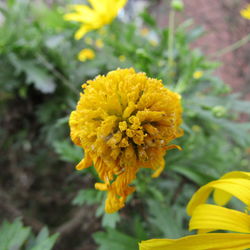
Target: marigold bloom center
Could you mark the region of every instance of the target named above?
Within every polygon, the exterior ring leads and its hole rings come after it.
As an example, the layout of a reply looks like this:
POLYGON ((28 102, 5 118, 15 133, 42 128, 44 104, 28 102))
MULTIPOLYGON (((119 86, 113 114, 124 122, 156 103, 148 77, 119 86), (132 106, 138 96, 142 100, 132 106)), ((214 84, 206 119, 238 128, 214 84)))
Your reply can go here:
POLYGON ((169 145, 172 140, 180 136, 184 133, 179 127, 181 123, 181 115, 182 111, 180 101, 180 96, 176 93, 172 92, 164 87, 161 81, 146 77, 145 73, 137 73, 132 69, 118 69, 107 74, 107 76, 99 76, 95 79, 83 84, 84 92, 81 96, 77 106, 76 110, 71 113, 70 119, 71 137, 74 143, 82 147, 85 152, 85 158, 78 164, 77 169, 87 168, 93 164, 98 173, 100 178, 105 183, 98 183, 94 186, 100 190, 108 190, 108 195, 105 210, 110 213, 117 211, 124 206, 124 202, 127 196, 135 190, 129 184, 136 178, 136 174, 139 168, 150 168, 155 170, 153 177, 157 177, 165 167, 164 157, 166 150, 179 147, 175 145, 169 145))

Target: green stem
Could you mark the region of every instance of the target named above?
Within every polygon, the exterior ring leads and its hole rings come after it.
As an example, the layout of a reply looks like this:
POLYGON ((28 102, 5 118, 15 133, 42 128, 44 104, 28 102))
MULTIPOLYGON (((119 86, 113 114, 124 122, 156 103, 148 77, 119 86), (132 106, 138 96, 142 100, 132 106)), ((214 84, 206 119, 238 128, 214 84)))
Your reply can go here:
POLYGON ((168 81, 171 82, 172 82, 173 72, 174 53, 174 42, 175 24, 175 11, 173 10, 171 10, 169 16, 169 27, 168 44, 168 81))
POLYGON ((250 34, 248 34, 248 35, 244 37, 238 41, 219 51, 213 54, 212 53, 212 57, 221 57, 221 56, 233 51, 241 47, 246 44, 250 41, 250 34))

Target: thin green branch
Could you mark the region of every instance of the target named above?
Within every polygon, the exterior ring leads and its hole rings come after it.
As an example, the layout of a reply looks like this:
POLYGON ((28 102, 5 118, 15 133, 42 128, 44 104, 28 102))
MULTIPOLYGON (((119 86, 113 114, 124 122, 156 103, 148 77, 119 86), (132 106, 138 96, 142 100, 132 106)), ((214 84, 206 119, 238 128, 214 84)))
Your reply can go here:
POLYGON ((172 82, 173 74, 174 55, 174 44, 175 26, 175 11, 173 10, 171 10, 169 16, 169 26, 168 43, 168 78, 169 82, 172 82))
POLYGON ((230 45, 227 47, 226 47, 219 51, 211 55, 213 57, 220 57, 237 49, 248 43, 250 40, 250 34, 248 34, 248 35, 239 40, 231 45, 230 45))

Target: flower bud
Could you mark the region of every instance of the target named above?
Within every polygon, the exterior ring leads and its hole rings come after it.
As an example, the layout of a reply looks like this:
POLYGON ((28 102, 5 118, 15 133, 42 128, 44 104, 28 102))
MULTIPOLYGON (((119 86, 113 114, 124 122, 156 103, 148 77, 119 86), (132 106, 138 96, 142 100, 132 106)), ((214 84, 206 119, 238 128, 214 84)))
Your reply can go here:
POLYGON ((182 0, 172 0, 171 4, 171 8, 175 11, 178 11, 179 12, 184 10, 184 4, 182 0))

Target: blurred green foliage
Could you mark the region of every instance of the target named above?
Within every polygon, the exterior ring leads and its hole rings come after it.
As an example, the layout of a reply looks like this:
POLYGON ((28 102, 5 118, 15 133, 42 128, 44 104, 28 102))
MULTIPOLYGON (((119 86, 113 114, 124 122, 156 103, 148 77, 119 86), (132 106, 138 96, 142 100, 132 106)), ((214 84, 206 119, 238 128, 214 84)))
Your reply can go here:
MULTIPOLYGON (((73 192, 79 191, 71 204, 75 206, 89 206, 95 209, 96 222, 99 226, 92 238, 101 249, 121 249, 128 250, 137 249, 137 241, 155 237, 169 237, 176 238, 188 233, 185 230, 188 219, 185 212, 187 202, 196 188, 231 170, 249 170, 249 157, 246 150, 250 144, 249 132, 250 122, 238 122, 243 114, 250 114, 250 103, 240 100, 240 95, 231 92, 229 87, 213 74, 219 63, 210 60, 198 49, 191 49, 191 43, 200 37, 204 32, 202 28, 191 28, 192 21, 188 20, 177 27, 175 32, 174 55, 174 62, 171 67, 167 64, 168 58, 168 28, 161 29, 157 27, 156 22, 146 11, 140 15, 143 25, 139 25, 133 20, 127 23, 117 20, 100 30, 89 33, 81 41, 75 41, 73 35, 78 25, 63 21, 63 15, 66 11, 66 7, 56 6, 48 6, 43 3, 24 0, 13 0, 1 5, 0 9, 3 16, 3 21, 0 26, 0 103, 1 140, 0 145, 2 153, 0 164, 8 166, 13 158, 19 159, 11 168, 18 169, 29 169, 35 177, 43 172, 43 178, 54 180, 56 174, 70 164, 72 171, 68 179, 74 180, 77 176, 81 178, 88 178, 87 188, 82 190, 80 185, 60 188, 63 195, 71 197, 73 192), (183 112, 183 127, 186 135, 177 140, 184 150, 180 152, 173 150, 166 155, 166 170, 156 181, 151 179, 149 170, 140 172, 136 181, 137 191, 127 202, 127 207, 118 214, 108 215, 103 214, 103 193, 90 189, 98 178, 93 168, 75 174, 73 169, 83 156, 82 150, 71 143, 69 137, 68 116, 75 107, 83 82, 103 73, 117 68, 133 67, 138 71, 145 71, 148 76, 161 79, 167 87, 182 94, 183 112), (82 48, 92 48, 95 52, 97 57, 84 63, 77 60, 77 55, 82 48), (98 46, 97 39, 102 39, 104 47, 98 46), (193 75, 198 71, 203 74, 198 79, 193 75), (169 73, 173 81, 169 82, 169 73)), ((26 228, 17 220, 12 224, 4 223, 0 230, 3 234, 16 239, 14 243, 21 247, 31 234, 30 229, 26 228), (15 231, 18 235, 14 236, 15 231)), ((48 237, 47 229, 43 229, 28 249, 50 249, 57 236, 48 237), (48 244, 47 248, 38 247, 40 243, 48 244)), ((65 210, 59 212, 60 222, 64 222, 65 210)), ((7 171, 1 182, 6 182, 7 171)), ((1 249, 12 249, 7 246, 1 249)), ((53 193, 52 187, 48 195, 53 193)), ((48 213, 47 218, 54 215, 48 213)), ((39 216, 44 212, 38 211, 39 216)))
POLYGON ((19 219, 17 219, 12 223, 10 223, 6 221, 4 221, 0 227, 0 250, 19 250, 23 249, 28 250, 51 250, 54 245, 58 237, 58 234, 53 234, 55 235, 49 236, 49 234, 48 229, 45 227, 41 230, 37 236, 35 237, 31 231, 32 230, 28 227, 23 226, 19 219))

